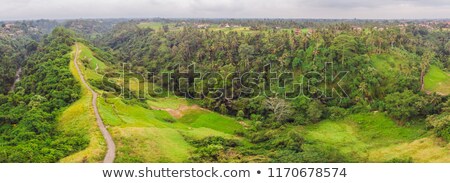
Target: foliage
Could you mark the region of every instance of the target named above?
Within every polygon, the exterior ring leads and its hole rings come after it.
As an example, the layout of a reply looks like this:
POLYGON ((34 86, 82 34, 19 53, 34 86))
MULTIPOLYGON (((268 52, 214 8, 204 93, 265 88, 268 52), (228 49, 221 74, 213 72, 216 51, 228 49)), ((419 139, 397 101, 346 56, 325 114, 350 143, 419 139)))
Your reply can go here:
MULTIPOLYGON (((116 21, 78 20, 67 21, 63 24, 91 42, 77 39, 83 43, 81 58, 85 76, 94 89, 102 94, 99 100, 99 111, 118 145, 117 162, 323 162, 409 162, 418 160, 433 161, 428 159, 420 159, 423 143, 446 159, 445 149, 436 146, 432 138, 422 129, 426 120, 428 129, 438 137, 449 140, 448 112, 445 107, 448 81, 446 76, 450 58, 448 32, 438 30, 430 31, 413 22, 405 28, 399 28, 397 23, 376 21, 355 21, 332 23, 326 20, 306 22, 297 20, 162 20, 150 23, 143 20, 116 21), (247 88, 246 82, 219 80, 224 86, 209 83, 207 78, 190 79, 183 83, 178 80, 170 81, 143 74, 149 72, 158 75, 169 71, 176 77, 182 77, 173 71, 179 66, 185 68, 193 64, 198 72, 214 72, 223 75, 239 73, 261 73, 258 83, 247 88), (162 98, 157 94, 144 95, 142 100, 139 88, 144 82, 120 83, 119 62, 127 63, 126 68, 137 73, 122 76, 127 79, 142 75, 144 80, 155 79, 151 86, 158 89, 185 86, 190 101, 208 109, 188 105, 185 99, 162 98), (294 77, 281 84, 269 86, 272 73, 292 73, 294 77), (217 93, 197 94, 198 87, 195 82, 205 83, 208 88, 220 88, 227 96, 218 97, 217 93), (293 83, 302 83, 302 96, 285 100, 283 92, 295 89, 293 83), (340 71, 349 71, 339 83, 328 83, 340 71), (247 92, 252 89, 265 89, 265 95, 256 96, 247 92), (196 24, 212 23, 211 29, 198 29, 196 24), (239 25, 239 28, 222 28, 225 23, 239 25), (126 99, 119 99, 123 84, 126 99), (389 117, 398 120, 401 126, 396 125, 389 117), (310 73, 319 73, 326 78, 317 77, 310 73), (103 73, 110 81, 102 80, 103 73)), ((81 98, 87 104, 89 96, 80 92, 79 86, 67 68, 70 48, 75 42, 75 33, 57 27, 52 34, 43 37, 39 43, 25 39, 0 38, 0 153, 0 162, 54 162, 76 152, 76 156, 91 153, 100 158, 101 153, 89 149, 100 148, 101 143, 91 136, 86 136, 89 130, 67 130, 71 125, 78 124, 91 130, 85 123, 77 123, 92 116, 75 117, 67 121, 82 107, 86 115, 87 108, 75 103, 63 117, 68 126, 58 128, 55 120, 67 106, 81 98), (9 92, 19 67, 23 67, 23 76, 13 92, 9 92)), ((53 23, 44 21, 37 24, 49 27, 53 23)), ((186 92, 175 91, 174 95, 185 96, 186 92)))
POLYGON ((427 120, 427 124, 433 131, 437 136, 442 138, 446 140, 446 141, 450 141, 450 105, 449 107, 450 101, 447 101, 445 105, 443 113, 442 113, 438 115, 432 115, 428 117, 427 116, 426 122, 427 120))
POLYGON ((239 156, 234 148, 240 145, 238 141, 230 139, 226 139, 222 137, 212 136, 214 137, 207 137, 203 139, 199 140, 194 140, 189 143, 198 148, 192 154, 191 159, 194 162, 224 162, 237 161, 235 159, 239 156), (228 156, 232 154, 234 156, 228 156))
POLYGON ((23 70, 23 79, 17 85, 15 92, 5 96, 8 101, 0 105, 0 116, 7 120, 2 122, 2 135, 0 139, 0 149, 3 153, 0 156, 0 162, 55 162, 64 157, 79 150, 84 148, 88 141, 82 137, 75 134, 71 135, 66 135, 56 130, 56 117, 61 109, 75 101, 79 98, 80 89, 67 67, 70 61, 69 49, 73 42, 72 33, 62 28, 56 28, 38 47, 39 51, 27 58, 26 64, 23 70))
POLYGON ((440 111, 441 105, 443 101, 441 97, 437 95, 428 95, 424 97, 414 93, 409 90, 399 93, 398 92, 391 94, 387 95, 385 99, 385 107, 388 114, 394 118, 400 121, 402 124, 408 120, 418 117, 434 114, 440 111))

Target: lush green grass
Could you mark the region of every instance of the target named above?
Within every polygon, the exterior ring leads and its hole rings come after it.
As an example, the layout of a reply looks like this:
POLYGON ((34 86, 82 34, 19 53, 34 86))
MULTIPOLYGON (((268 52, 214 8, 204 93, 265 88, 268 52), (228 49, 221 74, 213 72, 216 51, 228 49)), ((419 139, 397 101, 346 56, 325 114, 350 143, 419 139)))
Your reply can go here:
POLYGON ((147 100, 148 105, 153 106, 151 107, 161 108, 178 109, 179 107, 188 105, 187 101, 185 99, 176 97, 174 96, 175 97, 157 98, 153 98, 149 100, 147 100))
POLYGON ((386 116, 382 113, 376 113, 374 114, 356 114, 349 117, 348 121, 357 125, 358 134, 358 138, 368 144, 370 148, 374 148, 387 145, 385 144, 394 144, 407 141, 411 141, 417 139, 422 136, 425 132, 421 126, 399 127, 396 122, 386 116))
MULTIPOLYGON (((164 110, 168 109, 177 110, 188 105, 188 100, 173 96, 164 98, 152 98, 147 96, 146 103, 132 102, 126 102, 120 98, 103 98, 99 99, 99 109, 102 117, 106 124, 112 126, 112 135, 115 141, 118 145, 116 162, 183 162, 187 161, 190 154, 194 148, 188 144, 187 139, 199 139, 211 136, 220 136, 228 138, 236 138, 231 134, 238 129, 242 129, 242 126, 233 119, 201 109, 197 107, 184 111, 180 111, 187 117, 177 120, 164 110), (201 114, 196 117, 205 118, 212 116, 209 122, 204 119, 195 122, 185 121, 198 110, 201 114), (216 119, 220 125, 214 126, 216 119), (151 107, 157 109, 152 111, 151 107)), ((139 88, 137 82, 131 80, 129 89, 135 92, 139 88)))
POLYGON ((100 71, 104 71, 105 68, 107 68, 106 64, 102 61, 95 57, 93 52, 86 46, 83 44, 78 43, 79 47, 79 48, 81 51, 80 55, 80 59, 84 59, 88 61, 86 64, 88 65, 89 69, 94 70, 98 67, 99 72, 100 71))
POLYGON ((371 59, 373 63, 375 68, 384 74, 388 75, 392 75, 392 74, 400 71, 401 69, 401 65, 407 64, 407 60, 401 56, 396 54, 377 54, 371 56, 371 59))
POLYGON ((132 127, 151 127, 168 128, 177 127, 182 128, 184 125, 177 123, 170 123, 176 121, 168 112, 161 110, 152 110, 145 108, 140 105, 134 104, 126 104, 119 98, 114 99, 107 99, 106 102, 103 98, 100 102, 100 112, 103 119, 105 119, 106 124, 113 126, 132 127))
POLYGON ((367 146, 364 142, 357 138, 357 134, 356 130, 352 125, 341 122, 324 121, 316 125, 308 126, 306 129, 306 138, 308 141, 322 144, 326 144, 338 148, 342 154, 347 155, 351 155, 355 157, 355 158, 359 158, 363 156, 367 151, 367 146), (354 156, 355 153, 358 156, 354 156))
POLYGON ((203 127, 195 128, 187 127, 189 128, 181 130, 179 129, 178 131, 179 133, 192 139, 197 139, 197 140, 208 137, 215 136, 219 136, 227 138, 234 138, 236 137, 231 134, 228 134, 223 132, 217 131, 210 128, 203 127))
POLYGON ((204 127, 209 128, 218 131, 230 134, 232 134, 237 131, 242 131, 243 127, 233 119, 213 112, 200 110, 190 110, 178 121, 182 123, 186 124, 192 127, 197 127, 195 128, 204 127))
MULTIPOLYGON (((95 117, 91 103, 92 95, 85 86, 81 84, 80 78, 75 68, 73 59, 72 59, 69 66, 72 74, 76 79, 80 83, 82 90, 81 94, 82 96, 78 101, 74 103, 65 110, 58 119, 58 129, 68 134, 80 134, 80 133, 90 140, 89 146, 85 149, 72 155, 67 157, 60 160, 62 162, 99 162, 103 160, 103 157, 106 152, 106 146, 102 135, 97 126, 95 117)), ((75 52, 72 52, 72 58, 73 56, 75 52)), ((75 50, 75 47, 72 49, 75 50)))
POLYGON ((439 68, 439 67, 432 65, 429 70, 424 79, 425 85, 425 89, 429 91, 441 93, 440 94, 446 95, 450 94, 450 73, 444 71, 439 68))
POLYGON ((102 74, 107 67, 107 65, 103 62, 95 57, 94 58, 94 53, 86 46, 80 43, 77 43, 81 52, 79 56, 79 63, 83 63, 84 64, 80 64, 80 68, 87 79, 88 78, 94 80, 101 80, 103 76, 103 74, 102 74))
POLYGON ((450 144, 439 139, 432 137, 425 137, 409 142, 401 143, 375 149, 370 152, 368 157, 368 161, 373 162, 382 162, 391 160, 395 158, 400 159, 410 157, 415 162, 450 162, 450 144))
POLYGON ((307 126, 304 130, 306 140, 311 143, 318 143, 336 147, 343 155, 352 157, 355 161, 366 162, 385 162, 396 158, 403 159, 411 157, 416 162, 438 162, 444 160, 448 161, 450 157, 448 147, 438 145, 436 140, 428 136, 423 128, 419 126, 405 127, 400 127, 392 120, 382 113, 365 113, 351 115, 341 120, 333 121, 329 120, 323 121, 317 124, 307 126))
POLYGON ((371 55, 370 58, 374 67, 385 79, 381 81, 381 87, 376 91, 379 93, 383 93, 389 91, 393 88, 395 88, 398 83, 399 76, 403 76, 407 74, 412 74, 409 66, 410 62, 414 62, 413 58, 407 58, 411 56, 406 55, 400 50, 395 50, 397 51, 392 51, 388 53, 371 55))
MULTIPOLYGON (((153 110, 134 104, 126 104, 120 99, 107 99, 107 101, 101 100, 100 105, 100 113, 106 124, 111 126, 112 135, 117 145, 117 158, 116 162, 183 162, 188 160, 190 153, 194 148, 189 145, 185 138, 195 139, 204 138, 210 136, 221 136, 233 138, 230 134, 233 130, 228 127, 222 128, 222 126, 232 126, 239 123, 230 119, 219 123, 221 128, 212 128, 211 125, 201 124, 206 122, 191 124, 179 122, 163 110, 153 110)), ((216 120, 226 119, 225 117, 217 118, 211 120, 216 120)))
MULTIPOLYGON (((165 111, 161 110, 152 110, 138 105, 126 104, 120 99, 107 99, 108 103, 103 100, 100 103, 100 113, 106 124, 111 125, 112 136, 117 144, 117 158, 116 162, 183 162, 188 161, 189 154, 194 148, 189 145, 185 138, 195 139, 204 138, 210 136, 222 136, 232 138, 234 137, 228 133, 229 131, 221 129, 220 130, 198 126, 191 126, 177 121, 165 111)), ((238 124, 234 121, 226 121, 230 123, 238 124)))
POLYGON ((117 158, 114 162, 183 162, 187 161, 191 151, 193 148, 176 129, 168 128, 156 128, 152 127, 148 128, 126 127, 114 127, 111 131, 114 138, 117 144, 117 158))

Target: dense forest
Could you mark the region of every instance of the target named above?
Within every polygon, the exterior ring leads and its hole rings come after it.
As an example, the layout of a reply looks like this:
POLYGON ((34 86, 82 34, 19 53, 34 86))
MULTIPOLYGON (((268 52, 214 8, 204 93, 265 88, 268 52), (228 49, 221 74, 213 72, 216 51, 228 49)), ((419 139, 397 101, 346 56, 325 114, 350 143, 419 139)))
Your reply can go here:
MULTIPOLYGON (((72 47, 77 41, 86 45, 86 49, 92 50, 92 58, 81 57, 89 82, 98 91, 102 93, 101 105, 109 106, 102 110, 113 136, 125 133, 118 128, 126 119, 118 120, 111 116, 135 115, 131 110, 119 115, 121 109, 118 104, 141 107, 156 114, 156 119, 170 125, 179 123, 206 110, 225 116, 219 122, 231 118, 237 130, 223 130, 227 135, 214 135, 193 139, 183 128, 177 129, 187 146, 192 147, 186 162, 364 162, 369 161, 365 154, 346 149, 350 144, 341 146, 312 139, 311 131, 350 121, 366 134, 357 137, 368 144, 378 142, 372 146, 364 147, 363 153, 383 145, 378 140, 388 143, 397 144, 431 136, 441 140, 447 145, 450 140, 450 109, 448 81, 436 82, 430 76, 434 72, 444 73, 444 78, 449 76, 450 62, 450 31, 446 22, 422 21, 312 20, 296 20, 208 19, 204 20, 180 19, 154 19, 150 20, 76 20, 64 22, 48 34, 41 32, 39 36, 30 36, 26 38, 0 38, 0 69, 2 76, 0 80, 0 162, 55 162, 87 147, 89 140, 81 132, 69 134, 56 130, 57 118, 66 108, 82 97, 79 85, 69 70, 72 47), (189 117, 174 118, 160 111, 163 107, 147 106, 166 96, 169 88, 175 88, 172 94, 187 99, 188 104, 200 106, 202 110, 192 112, 189 117), (164 91, 144 94, 128 85, 108 80, 120 78, 124 79, 134 78, 152 82, 150 88, 158 88, 164 91), (237 81, 214 77, 216 82, 210 82, 211 77, 207 75, 199 79, 194 73, 181 74, 178 70, 190 70, 193 65, 198 73, 217 73, 224 75, 256 74, 237 81), (15 80, 16 72, 21 67, 23 72, 13 91, 9 91, 15 80), (395 124, 384 130, 381 124, 392 120, 395 124), (342 72, 347 73, 337 82, 329 83, 342 72), (163 77, 165 73, 170 73, 171 81, 163 77), (298 82, 308 87, 295 87, 298 82), (120 73, 122 67, 131 72, 120 73), (281 77, 280 73, 288 73, 286 78, 281 77), (115 102, 118 96, 126 96, 115 102), (256 94, 250 90, 263 91, 256 94), (207 88, 217 88, 214 92, 207 88), (293 91, 294 95, 286 96, 293 91), (420 132, 406 133, 415 130, 420 132)), ((384 162, 412 162, 411 157, 403 156, 384 160, 384 162)), ((118 160, 124 162, 144 162, 148 160, 126 157, 118 160)), ((206 126, 216 130, 214 118, 208 118, 206 126)), ((120 139, 118 135, 116 139, 131 143, 131 139, 120 139)))

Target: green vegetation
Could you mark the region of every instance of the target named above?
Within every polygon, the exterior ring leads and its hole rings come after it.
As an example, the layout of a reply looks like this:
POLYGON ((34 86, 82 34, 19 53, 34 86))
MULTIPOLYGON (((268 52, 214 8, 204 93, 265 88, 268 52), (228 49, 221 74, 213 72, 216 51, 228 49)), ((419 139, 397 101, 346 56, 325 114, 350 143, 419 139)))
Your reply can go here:
MULTIPOLYGON (((81 91, 81 98, 66 109, 63 112, 58 119, 58 130, 65 131, 63 132, 68 134, 75 133, 80 133, 85 137, 83 138, 89 139, 89 144, 87 148, 83 150, 64 158, 59 161, 62 162, 102 162, 106 149, 105 143, 103 137, 100 132, 96 123, 95 115, 91 105, 92 95, 85 86, 81 84, 81 81, 77 71, 76 70, 73 59, 75 54, 75 46, 73 46, 72 49, 73 50, 71 54, 72 56, 69 66, 71 72, 73 76, 80 84, 82 86, 81 91)), ((79 44, 82 50, 87 50, 83 45, 79 44)))
POLYGON ((153 22, 142 22, 137 25, 137 26, 144 29, 146 28, 150 28, 154 30, 173 31, 179 29, 175 23, 171 23, 153 22))
POLYGON ((70 54, 71 47, 74 42, 73 34, 65 29, 57 28, 52 33, 46 40, 38 46, 38 51, 29 57, 25 66, 23 79, 18 83, 15 91, 6 96, 0 94, 0 115, 1 121, 0 132, 1 130, 0 143, 0 162, 55 162, 64 157, 83 149, 87 146, 87 140, 81 131, 68 132, 57 128, 57 117, 60 113, 62 109, 77 100, 80 96, 80 89, 74 78, 70 73, 68 65, 71 59, 70 54))
MULTIPOLYGON (((106 99, 105 101, 101 101, 100 110, 102 117, 107 124, 112 126, 110 131, 119 148, 117 150, 118 157, 115 162, 187 162, 194 148, 187 142, 186 138, 205 138, 209 136, 220 136, 233 137, 225 133, 231 133, 242 127, 234 120, 223 117, 218 117, 217 114, 213 116, 220 120, 227 119, 221 122, 224 127, 220 128, 206 124, 200 124, 204 121, 188 124, 184 122, 189 113, 185 115, 179 120, 176 119, 167 112, 163 110, 153 110, 146 108, 139 104, 125 104, 121 99, 106 99)), ((197 116, 201 118, 209 117, 210 113, 206 113, 202 115, 197 116)))
MULTIPOLYGON (((253 161, 286 162, 348 162, 433 161, 434 157, 422 158, 413 153, 415 143, 422 140, 426 142, 436 140, 431 136, 445 133, 445 128, 434 125, 435 133, 427 133, 425 119, 429 116, 441 114, 447 97, 426 94, 421 91, 422 76, 431 60, 439 59, 444 65, 449 53, 439 48, 429 48, 404 42, 403 38, 432 41, 436 44, 442 44, 436 37, 444 36, 442 32, 428 32, 419 28, 405 30, 413 34, 402 34, 398 28, 392 27, 387 30, 373 30, 365 27, 363 36, 353 29, 344 26, 339 28, 342 32, 334 33, 320 28, 314 29, 300 28, 272 22, 204 22, 183 22, 187 25, 181 31, 148 31, 142 35, 140 29, 128 29, 127 36, 121 33, 122 28, 112 31, 105 42, 121 60, 131 64, 131 69, 138 71, 145 70, 157 73, 173 70, 173 65, 178 64, 185 67, 194 61, 199 71, 213 71, 223 74, 245 72, 264 72, 264 65, 272 64, 274 72, 294 71, 294 78, 300 82, 312 79, 307 73, 311 72, 326 73, 325 63, 333 62, 332 72, 349 71, 347 77, 340 85, 347 95, 344 99, 323 97, 319 91, 324 89, 325 83, 319 80, 312 80, 309 90, 304 93, 305 97, 292 100, 286 100, 280 97, 287 88, 273 88, 276 92, 268 96, 256 97, 239 95, 244 88, 226 85, 224 89, 240 97, 231 99, 220 98, 208 92, 201 100, 190 99, 205 108, 245 121, 235 127, 229 125, 227 117, 203 110, 178 110, 185 105, 176 100, 146 99, 147 103, 154 109, 165 109, 171 114, 176 114, 176 122, 191 127, 205 127, 230 134, 236 133, 249 141, 251 145, 238 145, 231 147, 225 144, 212 142, 206 143, 193 152, 195 161, 233 161, 222 157, 224 153, 245 154, 249 157, 259 157, 253 161), (399 146, 411 146, 410 151, 401 153, 387 152, 399 146), (127 37, 127 41, 123 42, 116 37, 127 37), (390 155, 382 156, 378 152, 383 152, 390 155)), ((428 144, 431 149, 442 152, 445 148, 428 144)), ((169 86, 177 87, 186 85, 176 81, 169 86)), ((190 96, 199 96, 192 90, 188 90, 190 96)), ((425 87, 428 88, 428 77, 425 76, 425 87)), ((183 93, 175 91, 177 95, 183 96, 183 93)), ((165 83, 162 79, 156 83, 165 83)), ((429 72, 434 72, 432 65, 429 72)), ((441 154, 441 158, 447 158, 441 154)))
MULTIPOLYGON (((120 99, 108 99, 100 101, 100 112, 106 124, 111 125, 112 136, 118 145, 117 153, 118 157, 115 162, 187 162, 193 149, 194 149, 186 140, 186 138, 204 138, 210 136, 222 136, 233 137, 224 133, 231 133, 241 128, 237 122, 231 119, 216 114, 212 116, 221 121, 223 127, 211 125, 200 120, 193 123, 186 123, 187 116, 190 116, 189 112, 183 116, 180 120, 177 120, 167 112, 163 110, 153 110, 144 107, 140 104, 126 104, 120 99)), ((207 118, 211 116, 212 112, 206 113, 205 114, 196 116, 200 118, 207 118)), ((162 102, 159 106, 165 105, 162 102)))
POLYGON ((112 128, 112 135, 118 146, 117 153, 118 158, 114 162, 186 162, 188 159, 190 151, 192 148, 185 140, 183 136, 175 129, 150 127, 145 128, 129 127, 125 127, 121 128, 112 128))
MULTIPOLYGON (((365 113, 363 114, 359 114, 351 115, 341 120, 335 121, 328 120, 305 128, 306 136, 305 135, 306 141, 313 145, 317 144, 335 147, 344 157, 352 157, 352 161, 364 162, 366 161, 381 162, 388 160, 381 154, 377 157, 372 156, 368 159, 372 151, 376 151, 380 148, 394 146, 403 143, 411 142, 420 138, 424 135, 425 131, 420 126, 404 127, 400 127, 392 120, 380 113, 369 114, 365 113)), ((396 157, 400 159, 404 157, 396 157)))
POLYGON ((29 56, 37 50, 38 44, 33 40, 25 36, 18 38, 13 38, 0 36, 0 94, 7 94, 12 88, 16 79, 19 70, 25 63, 24 58, 29 56))
POLYGON ((157 108, 162 108, 177 109, 181 107, 182 106, 186 106, 188 105, 186 100, 181 98, 173 97, 167 97, 165 98, 153 98, 149 100, 147 100, 148 105, 157 108))
MULTIPOLYGON (((117 157, 115 162, 186 162, 190 161, 190 157, 195 148, 189 143, 187 139, 200 139, 215 136, 221 136, 231 138, 235 138, 231 135, 236 131, 242 130, 242 126, 233 119, 198 108, 193 108, 179 113, 184 116, 178 120, 165 109, 180 110, 184 107, 189 107, 188 102, 184 99, 174 97, 164 98, 152 98, 142 102, 134 99, 126 100, 113 96, 103 95, 99 100, 99 111, 104 122, 108 126, 111 133, 117 146, 117 157), (218 125, 209 121, 216 120, 218 125), (190 121, 191 118, 196 120, 190 121)), ((102 148, 98 149, 99 139, 95 138, 97 134, 95 131, 90 133, 92 146, 70 157, 65 158, 61 161, 76 161, 88 152, 101 152, 102 148)), ((78 43, 81 49, 80 58, 84 58, 89 61, 95 61, 98 65, 102 65, 104 69, 110 67, 104 62, 94 58, 92 51, 84 45, 78 43)), ((88 80, 94 80, 98 79, 98 75, 91 71, 96 68, 91 64, 87 62, 83 62, 82 70, 88 80)), ((78 125, 90 130, 90 123, 85 122, 78 125)), ((133 92, 138 90, 133 83, 129 89, 133 92)), ((76 109, 82 101, 84 98, 71 106, 76 109)), ((85 111, 84 115, 89 116, 93 112, 85 111)), ((64 112, 71 114, 70 108, 64 112)), ((99 93, 103 93, 104 91, 97 89, 99 93)), ((75 118, 74 120, 78 121, 83 119, 75 118)), ((71 123, 70 120, 63 123, 71 123)), ((89 93, 86 98, 90 99, 89 93)), ((93 131, 84 129, 84 131, 93 131)), ((97 157, 92 154, 93 158, 97 157)))
POLYGON ((436 92, 443 95, 447 95, 450 94, 450 73, 441 70, 439 67, 432 65, 429 70, 427 74, 425 76, 425 89, 432 92, 436 92))
POLYGON ((198 110, 190 110, 186 112, 187 113, 183 115, 183 117, 179 119, 179 122, 196 128, 203 127, 213 129, 222 132, 232 134, 238 131, 242 131, 243 127, 233 119, 228 117, 223 116, 219 114, 207 111, 200 110, 196 109, 198 110))
MULTIPOLYGON (((334 21, 223 19, 200 20, 182 19, 154 19, 150 20, 120 20, 115 21, 75 20, 65 22, 64 26, 73 30, 56 27, 50 35, 28 36, 13 38, 3 36, 6 29, 0 28, 0 69, 2 77, 0 81, 0 162, 100 162, 105 155, 106 145, 97 125, 91 102, 93 96, 81 83, 73 61, 75 45, 80 48, 79 64, 82 74, 98 95, 97 103, 99 112, 116 145, 116 162, 379 162, 450 162, 449 76, 450 44, 448 33, 439 29, 431 30, 412 21, 405 27, 399 27, 397 23, 378 21, 334 21), (16 83, 14 74, 21 67, 23 71, 20 81, 16 83), (236 76, 232 81, 228 78, 214 78, 214 74, 225 76, 236 76), (242 72, 250 74, 240 78, 242 72), (8 89, 15 84, 14 90, 8 89)), ((25 21, 21 30, 28 30, 25 21)))
POLYGON ((80 57, 82 63, 85 64, 85 68, 86 67, 97 72, 104 72, 106 68, 106 65, 96 57, 95 58, 94 54, 89 48, 82 44, 81 43, 79 49, 81 50, 80 57))
POLYGON ((445 139, 446 141, 450 141, 450 102, 448 101, 444 104, 443 111, 441 114, 428 116, 426 120, 427 122, 427 126, 432 129, 432 130, 436 135, 438 137, 445 139))

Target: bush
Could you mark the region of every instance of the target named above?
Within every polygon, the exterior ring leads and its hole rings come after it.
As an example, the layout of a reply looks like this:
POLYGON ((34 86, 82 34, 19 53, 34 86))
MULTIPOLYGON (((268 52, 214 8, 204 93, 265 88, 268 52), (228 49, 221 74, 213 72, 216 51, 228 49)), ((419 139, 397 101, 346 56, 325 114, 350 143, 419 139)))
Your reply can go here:
POLYGON ((333 107, 328 107, 326 111, 326 114, 328 118, 334 120, 341 119, 348 115, 348 113, 346 109, 339 107, 331 106, 333 107))
POLYGON ((340 151, 334 147, 329 145, 323 144, 305 144, 303 148, 304 151, 301 154, 301 158, 302 162, 315 163, 334 163, 351 162, 350 159, 354 161, 358 161, 352 157, 348 157, 340 153, 340 151))
POLYGON ((419 114, 419 113, 421 106, 418 105, 418 101, 421 100, 420 96, 419 96, 411 91, 407 90, 401 93, 397 92, 392 94, 387 95, 385 98, 386 109, 388 114, 392 117, 396 119, 401 121, 402 123, 410 119, 419 114))
POLYGON ((300 133, 294 130, 292 130, 288 132, 288 134, 275 139, 272 141, 272 145, 273 145, 277 148, 281 149, 285 149, 290 150, 296 153, 301 152, 302 150, 302 146, 304 142, 304 138, 300 135, 300 133))
POLYGON ((317 101, 312 101, 308 106, 306 113, 307 115, 308 120, 312 122, 317 122, 321 119, 323 111, 322 108, 321 104, 317 101))
POLYGON ((245 115, 243 111, 241 110, 239 110, 237 114, 238 115, 236 115, 238 120, 243 120, 245 115))
POLYGON ((446 140, 446 141, 450 141, 450 114, 448 113, 444 113, 440 115, 432 115, 430 116, 426 119, 427 125, 430 129, 431 128, 436 135, 437 136, 442 138, 446 140))
POLYGON ((294 119, 294 123, 300 125, 305 125, 309 124, 309 122, 305 116, 304 114, 296 113, 296 115, 295 113, 293 117, 294 119))
POLYGON ((232 139, 226 139, 222 137, 214 136, 212 137, 207 137, 203 139, 199 140, 193 140, 189 141, 193 146, 197 148, 193 153, 193 155, 189 158, 194 162, 227 162, 234 161, 234 156, 228 156, 228 154, 233 154, 236 156, 239 156, 237 152, 233 149, 241 144, 236 140, 232 139), (232 151, 234 153, 228 153, 232 151))

